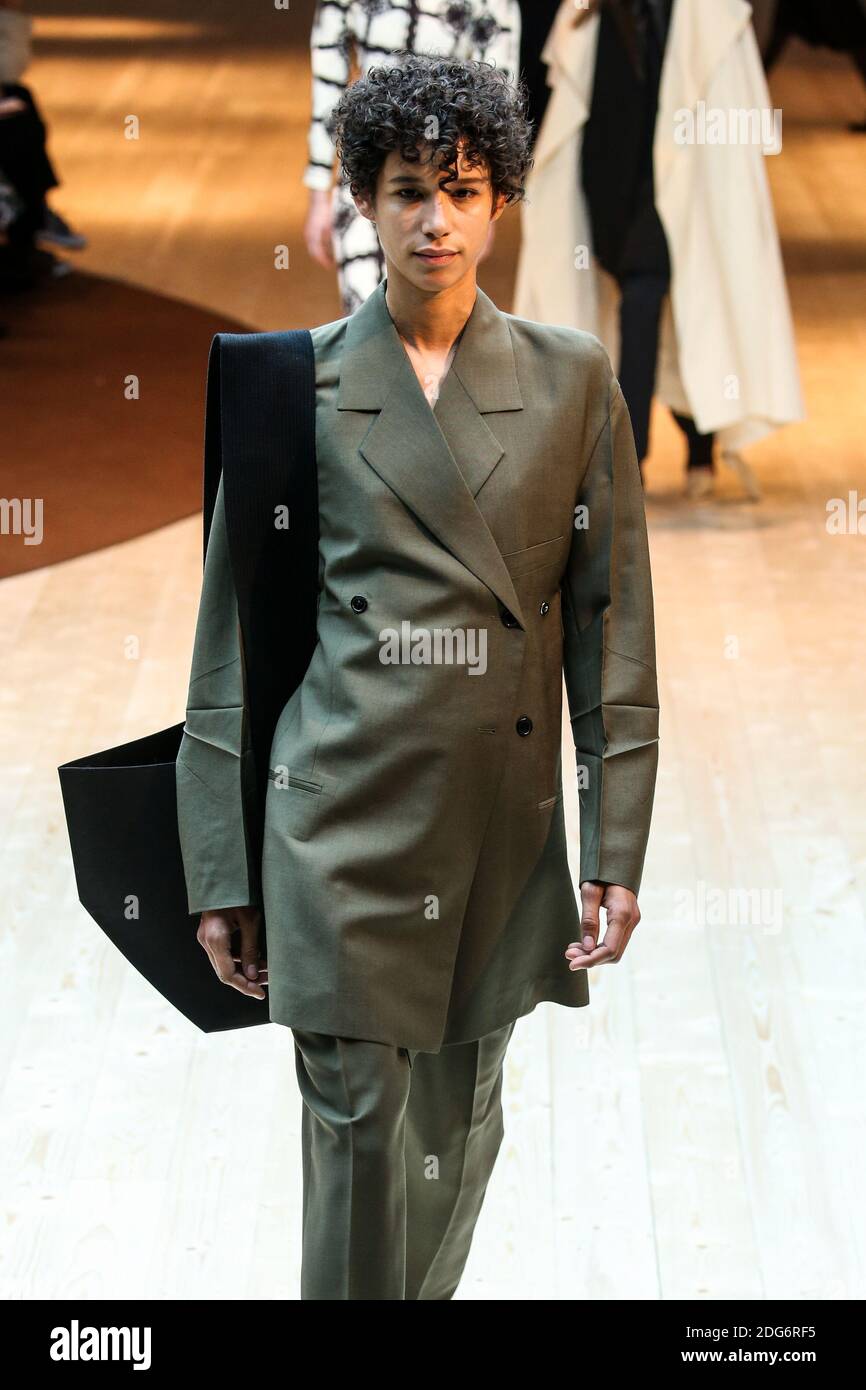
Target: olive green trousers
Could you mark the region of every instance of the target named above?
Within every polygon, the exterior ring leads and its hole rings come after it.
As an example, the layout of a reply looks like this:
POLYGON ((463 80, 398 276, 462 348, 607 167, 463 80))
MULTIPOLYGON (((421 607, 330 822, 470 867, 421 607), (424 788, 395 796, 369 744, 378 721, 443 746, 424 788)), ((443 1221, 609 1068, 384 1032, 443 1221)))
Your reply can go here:
POLYGON ((297 1074, 302 1096, 303 1217, 301 1298, 324 1300, 446 1300, 454 1295, 467 1259, 476 1222, 504 1133, 501 1093, 504 1056, 514 1026, 513 1022, 479 1040, 443 1046, 439 1053, 416 1052, 389 1044, 293 1029, 297 1074))

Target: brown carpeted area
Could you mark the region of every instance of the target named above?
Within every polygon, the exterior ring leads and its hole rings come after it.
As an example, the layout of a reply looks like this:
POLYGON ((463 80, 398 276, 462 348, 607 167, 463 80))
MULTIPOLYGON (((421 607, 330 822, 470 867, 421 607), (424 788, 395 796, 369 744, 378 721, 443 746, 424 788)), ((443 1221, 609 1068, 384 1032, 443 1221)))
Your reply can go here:
MULTIPOLYGON (((35 17, 34 58, 24 76, 40 105, 60 186, 49 193, 49 203, 88 237, 88 248, 69 257, 76 273, 18 297, 0 296, 0 320, 10 331, 0 341, 0 499, 43 498, 43 543, 27 546, 20 535, 0 534, 0 575, 33 569, 148 532, 200 509, 206 368, 211 335, 218 330, 299 328, 329 322, 342 314, 334 270, 319 266, 307 252, 303 231, 309 195, 302 183, 310 109, 309 41, 314 0, 293 0, 289 7, 202 0, 29 0, 35 17), (130 112, 141 121, 140 139, 123 138, 130 112), (125 378, 139 377, 140 399, 125 399, 125 378), (285 264, 276 265, 276 248, 286 248, 285 264)), ((519 210, 511 208, 497 225, 496 248, 481 268, 480 283, 501 307, 509 308, 519 233, 519 210)))
POLYGON ((9 533, 6 508, 0 514, 0 576, 30 570, 129 539, 196 512, 201 506, 206 373, 210 340, 217 331, 244 331, 247 325, 122 283, 79 272, 0 302, 0 320, 8 331, 0 340, 0 375, 3 399, 0 420, 0 496, 5 499, 42 499, 42 541, 26 545, 23 535, 9 533), (137 399, 131 394, 129 378, 137 379, 137 399))

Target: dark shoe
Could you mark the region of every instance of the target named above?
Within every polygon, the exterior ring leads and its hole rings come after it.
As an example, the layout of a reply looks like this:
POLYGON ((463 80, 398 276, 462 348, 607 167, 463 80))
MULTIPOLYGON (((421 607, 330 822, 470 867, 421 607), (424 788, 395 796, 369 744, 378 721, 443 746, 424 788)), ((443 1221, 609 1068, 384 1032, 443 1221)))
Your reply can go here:
POLYGON ((43 225, 37 234, 37 238, 40 244, 50 244, 69 250, 80 250, 87 247, 87 239, 81 234, 73 231, 67 222, 57 213, 48 207, 43 225))

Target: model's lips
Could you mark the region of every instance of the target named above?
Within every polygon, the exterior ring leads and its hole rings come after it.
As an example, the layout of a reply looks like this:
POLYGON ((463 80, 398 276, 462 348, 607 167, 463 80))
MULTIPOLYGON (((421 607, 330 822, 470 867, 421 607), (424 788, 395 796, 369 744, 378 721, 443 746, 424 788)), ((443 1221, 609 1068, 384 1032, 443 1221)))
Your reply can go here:
POLYGON ((444 249, 440 251, 421 251, 414 253, 424 259, 434 263, 442 263, 453 258, 458 252, 444 249))

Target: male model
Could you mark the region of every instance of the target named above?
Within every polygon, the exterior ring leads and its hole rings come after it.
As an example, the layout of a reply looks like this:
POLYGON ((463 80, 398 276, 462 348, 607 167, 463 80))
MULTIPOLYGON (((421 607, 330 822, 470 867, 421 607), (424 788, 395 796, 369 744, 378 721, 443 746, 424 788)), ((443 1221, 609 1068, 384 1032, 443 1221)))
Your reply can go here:
POLYGON ((386 273, 384 255, 374 227, 357 207, 345 178, 333 183, 335 147, 330 118, 352 78, 352 59, 364 75, 373 67, 400 63, 408 53, 438 54, 456 60, 480 60, 497 65, 514 81, 520 64, 521 10, 516 0, 426 0, 423 5, 403 0, 319 0, 314 15, 310 40, 312 87, 312 112, 308 138, 309 159, 302 178, 310 193, 304 232, 309 252, 320 265, 336 268, 343 312, 350 315, 367 298, 386 273))
MULTIPOLYGON (((283 708, 272 742, 261 866, 246 856, 244 808, 249 789, 242 665, 220 490, 208 549, 177 789, 190 912, 202 912, 199 938, 225 982, 264 1000, 258 909, 267 921, 269 1018, 292 1029, 303 1102, 304 1203, 302 1297, 324 1299, 449 1299, 456 1290, 503 1131, 500 1097, 504 1052, 515 1021, 544 1000, 577 1007, 588 1003, 587 966, 619 960, 635 926, 657 765, 658 712, 651 583, 642 489, 627 410, 603 348, 588 333, 536 324, 501 312, 476 285, 475 268, 492 222, 522 193, 531 135, 519 92, 492 66, 413 56, 402 66, 373 69, 346 92, 335 112, 339 154, 359 207, 377 225, 388 276, 352 316, 314 329, 320 542, 318 642, 304 680, 283 708), (567 862, 561 779, 561 694, 564 668, 577 758, 581 815, 581 921, 567 862), (242 943, 237 966, 229 946, 235 928, 242 943), (608 913, 599 943, 599 907, 608 913)), ((286 641, 292 641, 292 594, 285 593, 286 641)))

